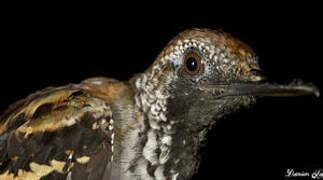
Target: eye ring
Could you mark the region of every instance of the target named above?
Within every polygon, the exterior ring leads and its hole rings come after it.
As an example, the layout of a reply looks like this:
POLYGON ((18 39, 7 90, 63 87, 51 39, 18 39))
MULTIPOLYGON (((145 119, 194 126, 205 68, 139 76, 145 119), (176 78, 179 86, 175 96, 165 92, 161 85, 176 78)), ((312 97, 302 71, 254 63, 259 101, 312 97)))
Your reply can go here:
POLYGON ((195 53, 193 52, 191 52, 187 54, 186 55, 184 59, 184 67, 185 71, 191 75, 195 75, 200 71, 201 67, 201 60, 200 56, 199 56, 195 53))

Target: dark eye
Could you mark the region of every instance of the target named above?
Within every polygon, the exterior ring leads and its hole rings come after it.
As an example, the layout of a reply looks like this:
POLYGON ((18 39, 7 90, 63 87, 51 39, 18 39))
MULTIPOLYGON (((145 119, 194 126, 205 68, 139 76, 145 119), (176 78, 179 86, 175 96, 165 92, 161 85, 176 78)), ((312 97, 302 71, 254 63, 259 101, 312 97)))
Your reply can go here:
POLYGON ((184 63, 184 67, 186 71, 187 72, 192 75, 194 75, 198 73, 200 71, 201 61, 200 57, 197 54, 193 53, 189 53, 185 56, 184 63))

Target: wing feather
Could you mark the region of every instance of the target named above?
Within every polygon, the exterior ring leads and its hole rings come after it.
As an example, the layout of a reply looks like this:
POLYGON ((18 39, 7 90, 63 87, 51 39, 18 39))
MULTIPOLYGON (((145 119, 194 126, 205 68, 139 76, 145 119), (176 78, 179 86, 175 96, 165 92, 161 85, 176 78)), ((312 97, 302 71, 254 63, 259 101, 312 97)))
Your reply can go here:
POLYGON ((51 87, 30 95, 24 99, 10 106, 0 117, 0 179, 76 179, 80 180, 85 179, 102 179, 107 173, 106 169, 112 157, 111 144, 111 136, 113 132, 108 128, 110 120, 112 117, 112 112, 108 102, 113 95, 108 91, 110 86, 118 81, 106 78, 92 78, 82 82, 81 84, 72 84, 61 87, 51 87))

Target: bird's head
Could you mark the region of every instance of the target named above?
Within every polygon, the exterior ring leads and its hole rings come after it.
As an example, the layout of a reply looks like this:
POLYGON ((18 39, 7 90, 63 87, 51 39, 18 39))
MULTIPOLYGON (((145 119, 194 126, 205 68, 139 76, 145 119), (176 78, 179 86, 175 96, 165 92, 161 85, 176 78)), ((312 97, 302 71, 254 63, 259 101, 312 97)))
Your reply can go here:
POLYGON ((144 110, 152 110, 152 117, 158 117, 159 111, 166 110, 166 117, 162 117, 162 121, 169 121, 174 124, 189 125, 198 129, 204 128, 213 124, 214 119, 218 119, 227 114, 234 112, 242 106, 247 106, 255 101, 256 97, 269 96, 294 96, 312 94, 319 95, 319 91, 315 86, 302 84, 281 85, 272 83, 265 82, 258 64, 258 58, 249 46, 224 32, 205 29, 193 29, 182 32, 171 41, 160 54, 157 59, 141 77, 137 79, 136 86, 147 94, 141 96, 144 110), (152 104, 159 99, 161 100, 156 107, 152 104))

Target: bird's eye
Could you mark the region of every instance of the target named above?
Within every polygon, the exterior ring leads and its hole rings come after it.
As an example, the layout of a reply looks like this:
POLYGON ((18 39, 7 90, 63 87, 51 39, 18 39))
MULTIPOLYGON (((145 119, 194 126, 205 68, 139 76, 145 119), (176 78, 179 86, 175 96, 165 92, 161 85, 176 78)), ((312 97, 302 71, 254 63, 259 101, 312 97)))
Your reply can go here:
POLYGON ((189 53, 185 56, 184 63, 184 67, 187 73, 188 73, 192 75, 196 75, 200 70, 201 62, 201 58, 195 53, 189 53))

